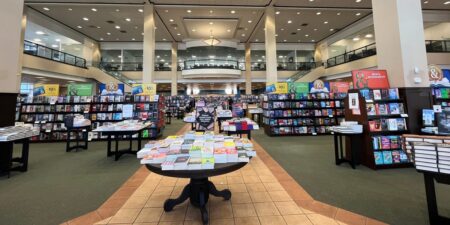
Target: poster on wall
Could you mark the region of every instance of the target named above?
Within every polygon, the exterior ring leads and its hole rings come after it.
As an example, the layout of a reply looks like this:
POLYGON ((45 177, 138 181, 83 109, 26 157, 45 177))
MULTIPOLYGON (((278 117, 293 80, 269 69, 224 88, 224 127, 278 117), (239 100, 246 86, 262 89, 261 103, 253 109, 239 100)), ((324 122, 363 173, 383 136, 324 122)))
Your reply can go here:
POLYGON ((388 79, 387 72, 386 70, 354 70, 353 69, 352 74, 353 85, 355 89, 362 89, 366 88, 375 89, 386 89, 390 88, 388 79))
POLYGON ((70 96, 92 96, 93 88, 93 84, 92 84, 86 83, 88 84, 69 84, 67 94, 70 96))
POLYGON ((270 82, 266 83, 266 93, 279 94, 287 94, 288 92, 288 83, 284 82, 270 82))
POLYGON ((33 96, 59 96, 59 84, 35 84, 33 90, 33 96))
POLYGON ((289 84, 288 82, 289 92, 289 93, 294 94, 305 94, 309 93, 309 82, 290 82, 289 84))
POLYGON ((124 95, 124 84, 119 84, 111 82, 107 84, 99 84, 99 88, 101 96, 102 95, 124 95))
POLYGON ((156 84, 148 83, 150 84, 133 84, 132 87, 132 95, 149 95, 151 96, 156 95, 156 84))
POLYGON ((245 116, 244 115, 243 103, 234 103, 232 106, 232 117, 237 117, 241 118, 245 116))
POLYGON ((315 80, 315 81, 309 84, 310 89, 310 93, 329 93, 330 87, 330 86, 329 82, 325 82, 321 80, 315 80))
POLYGON ((195 117, 196 123, 196 130, 213 131, 214 129, 215 118, 214 113, 214 108, 204 107, 197 107, 196 110, 196 119, 195 117))
POLYGON ((330 92, 335 93, 348 93, 348 91, 350 88, 350 83, 346 82, 330 82, 329 84, 330 88, 330 92))
POLYGON ((429 65, 428 68, 428 73, 430 84, 431 86, 436 87, 450 87, 450 70, 444 70, 439 67, 440 66, 434 65, 429 65))

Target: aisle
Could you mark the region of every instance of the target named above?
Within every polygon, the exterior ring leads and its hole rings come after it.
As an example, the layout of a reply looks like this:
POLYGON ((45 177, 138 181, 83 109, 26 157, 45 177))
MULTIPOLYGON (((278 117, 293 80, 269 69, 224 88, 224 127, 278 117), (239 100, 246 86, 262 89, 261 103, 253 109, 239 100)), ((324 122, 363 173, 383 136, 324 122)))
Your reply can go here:
MULTIPOLYGON (((114 193, 140 166, 139 162, 134 155, 124 155, 118 162, 106 157, 106 142, 91 142, 87 151, 65 153, 65 143, 51 143, 31 144, 30 149, 29 168, 26 173, 12 172, 10 180, 5 176, 0 177, 0 221, 8 221, 7 225, 42 225, 57 224, 79 216, 96 209, 114 193)), ((167 125, 163 134, 166 136, 177 132, 185 125, 182 121, 174 119, 171 125, 167 125)))

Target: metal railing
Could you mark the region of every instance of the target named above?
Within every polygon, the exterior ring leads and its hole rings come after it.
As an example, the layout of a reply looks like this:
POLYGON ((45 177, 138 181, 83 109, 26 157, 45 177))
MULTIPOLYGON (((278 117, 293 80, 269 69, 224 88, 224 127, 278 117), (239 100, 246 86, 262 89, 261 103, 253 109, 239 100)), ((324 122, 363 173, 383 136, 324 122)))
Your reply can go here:
POLYGON ((188 60, 184 61, 184 66, 183 70, 198 69, 231 69, 240 70, 239 66, 239 62, 234 60, 211 59, 210 59, 200 59, 196 60, 188 60))
POLYGON ((304 69, 300 70, 297 70, 299 71, 287 79, 287 82, 294 82, 296 81, 310 72, 314 69, 320 67, 324 65, 320 62, 310 62, 307 67, 301 67, 304 69))
MULTIPOLYGON (((143 62, 102 62, 102 65, 105 70, 110 71, 142 71, 143 69, 143 62)), ((171 67, 170 63, 169 65, 162 63, 155 63, 154 67, 155 66, 154 70, 157 71, 171 71, 171 67)))
POLYGON ((334 57, 327 60, 326 66, 327 68, 339 65, 353 61, 371 56, 376 55, 376 47, 375 43, 373 43, 366 46, 350 51, 340 55, 334 57))
POLYGON ((446 52, 450 52, 450 40, 426 40, 425 43, 426 47, 426 51, 430 53, 437 53, 446 52))
POLYGON ((47 59, 58 62, 64 63, 69 65, 76 66, 82 68, 86 68, 86 60, 82 58, 63 52, 54 49, 38 44, 28 41, 24 40, 24 53, 26 54, 35 56, 47 59))
MULTIPOLYGON (((315 62, 278 62, 277 69, 277 71, 306 71, 312 69, 310 68, 315 68, 316 64, 315 62)), ((252 62, 251 65, 251 70, 254 71, 265 71, 266 69, 266 62, 252 62)))
POLYGON ((120 81, 128 85, 132 85, 132 84, 136 83, 136 81, 129 78, 121 73, 121 71, 115 70, 111 70, 111 68, 104 62, 93 62, 93 66, 98 68, 103 71, 103 72, 120 81))

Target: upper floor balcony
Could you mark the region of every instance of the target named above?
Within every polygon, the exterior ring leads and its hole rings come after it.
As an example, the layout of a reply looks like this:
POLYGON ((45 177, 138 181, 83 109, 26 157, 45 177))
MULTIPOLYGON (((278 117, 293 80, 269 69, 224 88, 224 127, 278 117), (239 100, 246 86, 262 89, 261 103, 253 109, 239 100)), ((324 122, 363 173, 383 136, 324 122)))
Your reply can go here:
POLYGON ((82 68, 86 68, 86 60, 68 53, 62 52, 48 47, 25 40, 24 43, 24 54, 32 55, 35 56, 66 64, 82 68))

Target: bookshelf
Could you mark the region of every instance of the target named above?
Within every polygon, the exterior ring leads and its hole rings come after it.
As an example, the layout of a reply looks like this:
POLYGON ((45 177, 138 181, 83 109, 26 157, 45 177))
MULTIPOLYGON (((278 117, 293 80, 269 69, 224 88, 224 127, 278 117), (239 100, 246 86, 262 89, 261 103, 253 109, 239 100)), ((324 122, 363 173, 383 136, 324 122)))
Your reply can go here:
POLYGON ((180 95, 178 96, 167 96, 165 100, 165 104, 168 111, 169 112, 171 112, 172 116, 175 117, 182 117, 185 115, 178 115, 179 113, 181 114, 180 108, 186 108, 189 104, 192 98, 186 95, 180 95))
MULTIPOLYGON (((64 117, 68 115, 81 114, 86 118, 91 119, 91 130, 100 126, 115 122, 123 121, 122 110, 123 105, 128 104, 133 104, 133 119, 152 121, 154 124, 143 132, 143 138, 155 138, 161 135, 164 127, 164 115, 163 111, 164 105, 164 98, 160 97, 156 100, 152 99, 148 96, 68 96, 64 97, 37 97, 24 99, 20 106, 18 118, 18 122, 30 123, 41 130, 40 136, 33 137, 31 142, 46 142, 65 141, 67 138, 67 131, 64 125, 64 117)), ((92 140, 106 140, 107 136, 98 136, 98 133, 91 133, 92 140)), ((71 137, 76 138, 76 136, 71 137)))
MULTIPOLYGON (((405 153, 402 149, 402 134, 409 133, 409 121, 406 103, 398 88, 392 88, 390 89, 372 89, 350 90, 349 93, 358 93, 359 108, 355 111, 349 108, 349 96, 345 100, 345 120, 350 121, 358 121, 358 123, 363 125, 363 129, 362 140, 358 149, 361 149, 359 156, 360 162, 364 165, 374 170, 379 169, 400 168, 413 166, 405 153)), ((346 142, 346 150, 351 148, 352 143, 346 142)))
POLYGON ((433 103, 435 105, 440 105, 444 108, 445 107, 450 107, 450 87, 434 87, 433 89, 432 87, 433 103))
POLYGON ((315 93, 313 94, 272 94, 264 95, 262 100, 263 114, 263 123, 265 133, 270 136, 290 136, 313 135, 321 135, 330 134, 330 128, 344 119, 344 104, 343 100, 346 94, 344 93, 315 93))

